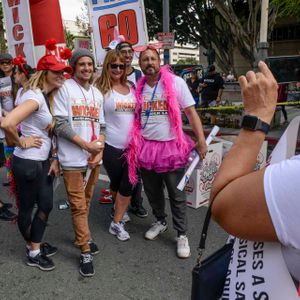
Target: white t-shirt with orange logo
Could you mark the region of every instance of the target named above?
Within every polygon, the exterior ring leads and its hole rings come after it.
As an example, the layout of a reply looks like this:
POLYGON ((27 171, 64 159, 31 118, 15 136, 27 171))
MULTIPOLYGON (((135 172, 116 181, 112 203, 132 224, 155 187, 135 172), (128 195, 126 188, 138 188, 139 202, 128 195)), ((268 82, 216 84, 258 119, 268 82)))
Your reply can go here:
MULTIPOLYGON (((80 86, 72 79, 66 81, 55 96, 54 99, 53 112, 54 116, 67 117, 74 131, 83 139, 90 143, 93 132, 92 127, 92 123, 94 123, 94 130, 96 135, 99 136, 100 130, 100 124, 104 124, 103 105, 103 97, 99 90, 91 85, 88 91, 81 86, 80 86)), ((86 167, 88 158, 90 157, 90 153, 84 150, 75 144, 69 141, 64 138, 58 137, 58 154, 60 162, 63 167, 86 167)))
MULTIPOLYGON (((150 101, 155 87, 151 87, 146 83, 143 90, 143 99, 144 99, 141 118, 143 131, 142 132, 144 138, 149 140, 164 141, 169 141, 175 138, 174 134, 171 129, 168 113, 167 104, 166 99, 161 81, 159 81, 154 97, 152 102, 150 101), (150 111, 149 118, 145 114, 150 111)), ((194 105, 195 102, 187 85, 183 79, 177 76, 175 76, 176 99, 178 102, 181 109, 183 109, 194 105)))
POLYGON ((104 110, 106 125, 106 143, 116 148, 120 149, 124 149, 128 142, 129 132, 131 128, 134 118, 134 112, 136 104, 135 97, 132 90, 126 95, 121 94, 114 90, 113 90, 104 97, 104 110))

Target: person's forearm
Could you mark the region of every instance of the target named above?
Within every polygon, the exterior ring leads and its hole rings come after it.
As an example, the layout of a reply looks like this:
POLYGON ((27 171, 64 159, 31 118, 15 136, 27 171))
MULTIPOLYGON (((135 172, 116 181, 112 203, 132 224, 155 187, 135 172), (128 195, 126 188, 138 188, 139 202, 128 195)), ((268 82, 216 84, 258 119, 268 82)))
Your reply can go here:
POLYGON ((225 157, 218 172, 214 182, 211 194, 211 202, 215 198, 218 193, 227 185, 231 182, 238 178, 250 173, 254 171, 255 166, 258 154, 263 142, 265 138, 265 134, 260 131, 252 131, 241 129, 240 133, 231 149, 225 157))
POLYGON ((9 140, 10 144, 17 146, 21 148, 26 148, 26 142, 25 142, 20 139, 18 134, 16 128, 6 128, 5 131, 5 135, 8 142, 9 140))

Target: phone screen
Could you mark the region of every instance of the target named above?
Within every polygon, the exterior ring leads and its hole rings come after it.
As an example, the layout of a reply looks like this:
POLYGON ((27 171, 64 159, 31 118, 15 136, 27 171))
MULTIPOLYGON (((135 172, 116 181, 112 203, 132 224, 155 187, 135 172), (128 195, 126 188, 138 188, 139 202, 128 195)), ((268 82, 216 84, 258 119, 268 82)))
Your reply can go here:
POLYGON ((267 57, 266 62, 273 74, 278 83, 282 83, 299 82, 300 80, 300 58, 299 54, 294 56, 285 56, 267 57))

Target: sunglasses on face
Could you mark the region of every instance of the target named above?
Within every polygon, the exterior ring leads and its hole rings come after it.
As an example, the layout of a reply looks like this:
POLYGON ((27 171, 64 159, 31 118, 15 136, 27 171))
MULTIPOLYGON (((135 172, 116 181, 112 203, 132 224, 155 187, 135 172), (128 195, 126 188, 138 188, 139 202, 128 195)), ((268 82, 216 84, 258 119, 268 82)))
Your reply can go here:
POLYGON ((119 68, 120 70, 124 70, 125 69, 125 65, 123 64, 110 64, 111 69, 115 69, 119 68))
POLYGON ((0 64, 2 65, 7 64, 5 65, 9 65, 13 62, 9 61, 1 61, 0 64))

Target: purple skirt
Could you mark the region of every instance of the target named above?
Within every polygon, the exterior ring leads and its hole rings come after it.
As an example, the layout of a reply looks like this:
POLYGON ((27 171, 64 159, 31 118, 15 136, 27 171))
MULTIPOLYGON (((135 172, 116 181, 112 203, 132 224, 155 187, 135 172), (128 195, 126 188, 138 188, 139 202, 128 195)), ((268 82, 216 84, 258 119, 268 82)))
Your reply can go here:
POLYGON ((184 136, 188 144, 187 151, 184 151, 176 145, 176 140, 166 141, 158 141, 142 139, 141 151, 138 159, 140 167, 145 169, 154 171, 158 173, 170 172, 180 168, 184 168, 187 164, 190 153, 194 147, 195 143, 191 139, 189 136, 184 136))

